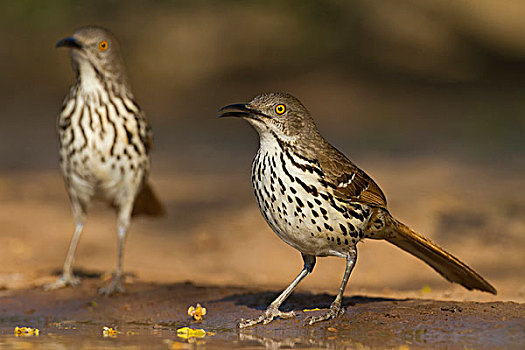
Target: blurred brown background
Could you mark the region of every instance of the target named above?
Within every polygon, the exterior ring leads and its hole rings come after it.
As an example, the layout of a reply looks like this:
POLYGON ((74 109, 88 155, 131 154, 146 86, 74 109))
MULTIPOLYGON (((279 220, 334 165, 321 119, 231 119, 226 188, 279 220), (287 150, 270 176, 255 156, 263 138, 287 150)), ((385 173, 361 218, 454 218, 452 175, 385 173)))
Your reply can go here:
MULTIPOLYGON (((194 280, 198 282, 283 287, 301 269, 299 254, 276 238, 260 217, 252 196, 248 170, 257 147, 257 135, 245 122, 216 119, 218 108, 229 103, 246 101, 259 93, 274 90, 290 92, 300 98, 314 116, 324 136, 376 179, 387 195, 393 213, 461 257, 495 284, 503 299, 524 300, 525 191, 525 2, 518 0, 426 0, 284 1, 58 1, 13 1, 0 3, 0 206, 0 287, 12 288, 34 284, 63 263, 73 225, 58 168, 55 122, 62 100, 74 80, 67 51, 54 49, 54 44, 84 24, 108 26, 120 39, 133 90, 155 129, 152 177, 168 206, 169 216, 157 221, 139 219, 132 225, 125 266, 141 278, 161 281, 194 280)), ((484 298, 478 293, 467 293, 441 280, 431 269, 384 243, 363 243, 360 259, 347 293, 418 295, 424 286, 431 285, 437 297, 484 298)), ((77 266, 108 271, 113 268, 115 252, 114 215, 101 206, 94 206, 78 251, 77 266)), ((334 292, 341 278, 344 262, 324 258, 303 288, 334 292)))

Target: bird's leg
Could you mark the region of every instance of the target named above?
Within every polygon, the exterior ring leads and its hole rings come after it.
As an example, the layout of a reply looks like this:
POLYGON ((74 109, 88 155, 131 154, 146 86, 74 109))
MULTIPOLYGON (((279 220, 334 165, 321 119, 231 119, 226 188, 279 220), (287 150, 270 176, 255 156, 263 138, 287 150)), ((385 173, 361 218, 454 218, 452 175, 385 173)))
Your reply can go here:
POLYGON ((82 223, 78 222, 76 225, 75 230, 66 258, 63 268, 63 272, 55 282, 50 283, 43 286, 44 290, 53 290, 62 288, 68 286, 75 286, 80 283, 80 279, 73 275, 72 267, 75 253, 82 231, 83 227, 82 223))
POLYGON ((123 226, 119 225, 117 233, 118 237, 118 251, 117 266, 115 271, 112 276, 110 283, 106 286, 99 289, 99 293, 108 296, 117 293, 121 293, 125 291, 122 285, 122 264, 124 245, 127 232, 127 226, 123 226))
POLYGON ((346 258, 346 266, 344 276, 340 286, 339 291, 335 299, 332 303, 329 310, 326 314, 319 316, 311 316, 306 319, 306 324, 311 325, 315 323, 335 318, 340 316, 344 313, 344 309, 342 307, 342 302, 343 294, 352 271, 355 265, 357 258, 357 251, 355 247, 351 251, 347 253, 346 258))
POLYGON ((118 245, 118 249, 117 266, 110 283, 105 287, 99 288, 99 293, 105 295, 111 295, 116 293, 120 293, 125 291, 122 285, 122 264, 125 240, 129 226, 131 214, 132 207, 130 206, 122 209, 119 215, 118 226, 117 231, 118 245))
POLYGON ((297 286, 308 274, 312 272, 316 262, 315 256, 302 254, 304 262, 304 266, 301 272, 283 292, 272 302, 262 315, 255 319, 247 320, 242 319, 238 326, 241 328, 249 327, 260 323, 264 324, 268 324, 276 317, 287 318, 291 318, 295 317, 295 312, 283 312, 278 309, 281 305, 289 296, 297 286))
POLYGON ((77 286, 81 280, 73 275, 73 262, 82 231, 86 218, 87 208, 86 203, 89 202, 89 196, 85 198, 81 198, 75 195, 70 190, 69 194, 71 201, 71 208, 73 212, 73 217, 75 220, 75 232, 71 240, 62 271, 62 273, 55 282, 49 283, 44 285, 44 290, 52 290, 62 288, 69 286, 77 286))

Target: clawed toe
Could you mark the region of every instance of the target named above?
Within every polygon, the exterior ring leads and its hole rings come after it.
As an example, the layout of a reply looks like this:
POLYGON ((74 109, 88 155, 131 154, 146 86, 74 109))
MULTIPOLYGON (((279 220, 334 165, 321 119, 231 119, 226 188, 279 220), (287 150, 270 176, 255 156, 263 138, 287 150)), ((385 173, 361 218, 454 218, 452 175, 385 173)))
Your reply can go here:
POLYGON ((51 283, 45 284, 43 286, 44 291, 48 291, 60 289, 69 286, 76 286, 80 284, 80 279, 78 278, 73 275, 60 275, 60 276, 56 281, 51 283))
POLYGON ((105 287, 101 287, 99 290, 99 294, 107 296, 113 295, 118 293, 122 293, 126 291, 122 285, 121 278, 119 277, 114 276, 109 284, 105 287))
POLYGON ((294 311, 286 312, 279 311, 279 314, 277 316, 281 318, 286 319, 294 318, 296 315, 296 313, 294 311))
POLYGON ((323 315, 319 316, 311 316, 307 318, 306 317, 305 324, 308 325, 312 325, 316 323, 332 319, 334 319, 344 314, 344 309, 339 306, 331 306, 328 312, 323 315))
POLYGON ((253 326, 261 323, 264 325, 268 324, 273 321, 277 317, 281 317, 279 318, 287 319, 295 317, 296 315, 294 311, 287 312, 283 312, 275 308, 270 307, 260 316, 258 318, 250 320, 246 320, 242 319, 238 325, 239 328, 245 328, 253 326))
MULTIPOLYGON (((275 308, 268 308, 265 312, 256 319, 246 320, 242 319, 237 327, 241 328, 245 328, 260 324, 266 325, 273 321, 277 317, 287 319, 295 317, 296 315, 294 311, 286 312, 282 312, 275 308)), ((339 317, 344 313, 344 309, 337 305, 332 305, 328 311, 324 314, 320 316, 311 316, 305 319, 305 325, 312 325, 316 323, 332 319, 339 317)))

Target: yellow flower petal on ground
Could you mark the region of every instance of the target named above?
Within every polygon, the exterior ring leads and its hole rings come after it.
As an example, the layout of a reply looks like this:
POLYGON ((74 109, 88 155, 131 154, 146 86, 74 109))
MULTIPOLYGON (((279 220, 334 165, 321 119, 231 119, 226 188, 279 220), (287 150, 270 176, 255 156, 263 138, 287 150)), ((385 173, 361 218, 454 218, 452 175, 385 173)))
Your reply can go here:
POLYGON ((118 333, 116 330, 110 327, 103 327, 102 333, 104 337, 116 337, 118 333))
MULTIPOLYGON (((182 327, 184 328, 177 329, 177 336, 184 339, 195 338, 201 338, 206 336, 207 334, 205 330, 201 329, 194 329, 187 327, 182 327)), ((213 334, 208 334, 211 335, 213 334)))
POLYGON ((204 315, 206 315, 207 310, 199 304, 198 304, 194 307, 195 306, 191 306, 189 307, 187 312, 189 316, 193 318, 194 320, 198 321, 202 320, 204 315))
POLYGON ((17 336, 39 336, 39 329, 27 327, 15 327, 14 334, 17 336))
POLYGON ((432 292, 432 288, 430 286, 426 285, 424 285, 421 289, 421 293, 423 294, 427 294, 432 292))

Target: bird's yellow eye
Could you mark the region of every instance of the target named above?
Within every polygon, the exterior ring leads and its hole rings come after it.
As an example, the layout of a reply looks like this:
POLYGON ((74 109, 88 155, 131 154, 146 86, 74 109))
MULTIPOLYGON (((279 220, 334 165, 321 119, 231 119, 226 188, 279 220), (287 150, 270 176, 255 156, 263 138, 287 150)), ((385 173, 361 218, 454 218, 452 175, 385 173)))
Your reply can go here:
POLYGON ((103 52, 107 50, 109 45, 108 46, 108 42, 105 40, 99 42, 98 47, 99 51, 103 52))
POLYGON ((275 112, 279 115, 281 115, 285 113, 286 111, 286 106, 284 104, 280 104, 275 107, 275 112))

